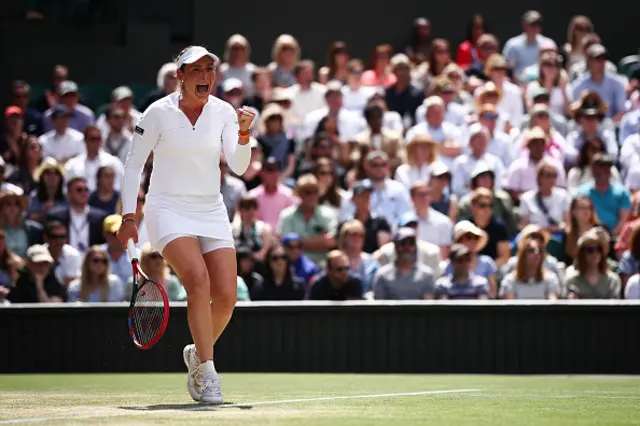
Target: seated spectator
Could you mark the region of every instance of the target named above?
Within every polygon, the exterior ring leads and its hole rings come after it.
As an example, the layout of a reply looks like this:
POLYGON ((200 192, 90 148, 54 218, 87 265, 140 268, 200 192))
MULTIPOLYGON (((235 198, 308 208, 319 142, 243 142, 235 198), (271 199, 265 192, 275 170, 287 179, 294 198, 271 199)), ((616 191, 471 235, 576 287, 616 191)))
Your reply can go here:
POLYGON ((627 282, 631 276, 636 274, 640 269, 640 227, 636 227, 633 232, 630 239, 629 249, 624 252, 620 260, 618 271, 620 276, 622 287, 624 289, 627 282))
POLYGON ((364 66, 361 60, 357 59, 353 59, 348 62, 347 67, 348 74, 346 84, 342 87, 343 101, 344 108, 356 112, 360 112, 364 110, 370 97, 374 94, 376 88, 369 86, 363 86, 361 83, 361 78, 364 71, 364 66))
POLYGON ((585 184, 578 188, 577 195, 587 195, 592 200, 597 216, 600 221, 614 236, 618 236, 624 224, 629 219, 631 207, 630 195, 628 191, 622 184, 612 181, 611 172, 613 161, 610 156, 603 154, 596 154, 592 163, 592 171, 595 182, 585 184))
POLYGON ((504 223, 499 219, 495 217, 492 210, 493 202, 493 195, 487 188, 478 188, 472 192, 471 213, 471 217, 467 219, 475 225, 486 232, 489 237, 487 245, 478 253, 486 255, 495 260, 497 265, 500 266, 507 262, 510 256, 510 245, 508 231, 504 223))
MULTIPOLYGON (((626 140, 631 136, 636 135, 635 138, 637 138, 640 131, 640 109, 634 109, 634 110, 627 112, 623 117, 620 123, 620 130, 619 139, 623 146, 626 145, 626 140)), ((637 90, 636 88, 636 93, 640 92, 638 89, 640 89, 640 84, 637 90)), ((640 68, 638 68, 637 74, 640 74, 640 68)), ((622 158, 622 152, 621 155, 622 158)))
MULTIPOLYGON (((471 259, 469 267, 474 274, 483 277, 487 279, 489 287, 489 295, 493 298, 497 297, 498 291, 498 286, 496 280, 497 266, 494 260, 487 256, 477 254, 485 247, 488 242, 488 234, 467 220, 456 223, 453 232, 454 237, 453 244, 461 244, 469 248, 471 259)), ((450 275, 453 271, 453 266, 448 258, 444 264, 443 275, 450 275)))
POLYGON ((54 66, 51 76, 50 85, 45 91, 35 102, 36 107, 39 112, 43 113, 48 109, 54 106, 58 101, 60 84, 68 79, 69 74, 68 67, 59 64, 54 66))
POLYGON ((424 101, 425 109, 425 121, 412 127, 407 131, 406 140, 412 140, 416 134, 429 134, 439 145, 440 160, 451 168, 454 160, 462 151, 466 147, 463 143, 460 129, 454 125, 445 121, 445 105, 443 99, 438 96, 431 96, 424 101))
POLYGON ((587 70, 589 71, 572 83, 573 98, 578 99, 584 90, 592 90, 598 93, 602 99, 608 106, 607 116, 612 118, 617 123, 620 121, 625 111, 626 94, 624 85, 617 76, 606 72, 606 61, 608 54, 607 50, 602 44, 594 44, 586 49, 587 59, 587 70))
POLYGON ((484 111, 498 115, 490 118, 496 122, 493 126, 493 132, 501 132, 510 136, 513 126, 509 120, 509 116, 497 107, 503 99, 503 92, 491 81, 490 81, 478 87, 474 92, 475 108, 480 115, 484 111), (493 105, 492 109, 484 105, 493 105))
MULTIPOLYGON (((473 96, 469 93, 467 85, 467 77, 464 70, 455 63, 451 63, 444 68, 442 73, 452 84, 455 90, 455 97, 453 101, 463 107, 467 113, 473 108, 474 102, 473 96)), ((456 108, 461 112, 463 109, 456 108)), ((449 104, 450 107, 453 104, 449 104)))
MULTIPOLYGON (((588 56, 586 52, 593 44, 601 44, 601 39, 596 33, 592 32, 583 36, 579 44, 583 53, 582 58, 569 67, 569 73, 571 81, 573 82, 582 77, 588 72, 587 63, 588 56)), ((605 65, 605 71, 614 75, 617 75, 617 68, 615 64, 609 60, 606 60, 605 65)))
POLYGON ((300 199, 300 204, 296 206, 291 206, 283 210, 280 215, 277 234, 282 235, 293 233, 300 235, 302 247, 307 255, 316 263, 323 261, 327 253, 335 244, 335 236, 337 229, 337 216, 333 210, 325 206, 319 205, 319 187, 317 179, 312 175, 304 175, 297 180, 296 194, 300 199))
POLYGON ((37 185, 35 189, 29 194, 29 199, 27 217, 32 220, 43 223, 48 212, 52 209, 62 207, 67 204, 67 200, 63 192, 64 170, 53 158, 45 158, 36 171, 35 178, 37 185))
POLYGON ((380 300, 412 300, 433 299, 435 278, 433 269, 418 262, 417 258, 416 231, 410 228, 400 228, 394 236, 394 247, 396 252, 395 261, 380 268, 376 274, 373 283, 373 298, 380 300))
POLYGON ((239 34, 234 34, 227 40, 224 53, 224 63, 220 65, 219 73, 221 74, 223 81, 230 78, 237 78, 243 83, 249 96, 253 95, 254 91, 253 80, 253 74, 257 66, 250 61, 251 47, 247 39, 243 36, 239 34))
MULTIPOLYGON (((411 206, 408 189, 398 182, 389 178, 390 168, 389 158, 387 154, 381 151, 371 151, 366 156, 363 166, 366 177, 373 183, 373 191, 371 195, 370 210, 375 216, 385 218, 389 224, 397 223, 399 218, 406 212, 411 210, 411 206)), ((353 215, 353 210, 356 206, 348 205, 345 212, 345 216, 349 216, 353 215)))
POLYGON ((102 166, 97 169, 96 188, 90 195, 89 205, 97 208, 109 214, 113 214, 118 210, 118 206, 120 202, 120 192, 115 190, 115 176, 116 172, 112 166, 102 166))
POLYGON ((36 136, 32 135, 22 139, 21 138, 19 147, 20 151, 18 158, 17 169, 10 174, 7 179, 7 183, 13 184, 18 187, 26 194, 30 194, 37 186, 35 178, 38 168, 42 161, 42 156, 41 147, 36 136))
MULTIPOLYGON (((187 293, 176 275, 172 274, 168 265, 160 253, 152 248, 149 243, 145 243, 140 250, 140 267, 146 273, 149 278, 164 288, 167 294, 169 301, 182 301, 187 299, 187 293)), ((131 296, 133 288, 133 277, 126 282, 125 300, 129 300, 131 296)))
POLYGON ((410 59, 404 54, 400 53, 393 56, 390 63, 392 71, 396 78, 395 83, 385 88, 385 100, 389 110, 395 111, 406 120, 405 126, 416 124, 414 119, 417 108, 422 104, 425 92, 411 83, 411 71, 412 65, 410 59))
MULTIPOLYGON (((593 182, 592 166, 593 160, 596 154, 607 154, 607 149, 603 141, 600 137, 593 137, 585 141, 579 151, 577 161, 574 167, 569 170, 567 180, 567 189, 574 192, 582 185, 593 182)), ((611 170, 612 179, 620 184, 621 180, 620 175, 616 167, 612 165, 611 170)), ((622 155, 625 155, 623 150, 622 155)))
POLYGON ((377 262, 372 255, 363 251, 365 236, 365 229, 363 224, 356 219, 345 222, 340 229, 338 240, 338 249, 343 251, 350 261, 350 273, 361 281, 363 285, 363 292, 366 294, 371 289, 374 276, 378 268, 377 262))
POLYGON ((281 242, 284 247, 290 263, 292 265, 294 276, 302 281, 307 288, 313 278, 321 272, 321 270, 309 257, 304 254, 302 246, 302 240, 299 234, 293 233, 283 235, 281 242))
POLYGON ((568 299, 618 299, 621 295, 621 282, 619 277, 609 269, 607 258, 609 251, 609 242, 604 240, 603 236, 594 230, 589 230, 579 238, 575 263, 575 273, 566 275, 565 286, 568 299))
POLYGON ((506 191, 499 189, 495 189, 495 174, 486 163, 481 162, 476 165, 470 176, 472 192, 464 196, 461 200, 458 207, 458 217, 470 217, 472 214, 472 203, 473 191, 479 188, 485 188, 492 192, 493 196, 493 215, 503 221, 507 227, 509 236, 514 236, 517 231, 517 227, 515 211, 510 195, 506 191))
POLYGON ((58 98, 59 104, 52 107, 44 113, 43 124, 43 128, 45 132, 52 130, 55 126, 51 119, 54 110, 59 105, 64 106, 69 113, 69 127, 82 133, 87 126, 95 124, 95 117, 93 111, 84 105, 80 104, 79 99, 79 92, 77 84, 72 81, 68 80, 60 83, 58 90, 58 98))
MULTIPOLYGON (((567 118, 565 118, 565 114, 561 114, 557 113, 550 108, 550 91, 543 87, 533 90, 530 94, 531 97, 529 111, 537 105, 541 104, 547 107, 548 112, 550 119, 550 124, 552 128, 559 132, 562 137, 566 139, 569 129, 567 118)), ((531 118, 529 114, 524 116, 521 126, 521 131, 529 127, 530 127, 531 118)))
POLYGON ((328 51, 327 58, 327 65, 320 68, 318 72, 318 79, 320 83, 325 84, 329 81, 334 79, 346 84, 349 74, 349 66, 351 54, 346 43, 341 41, 334 41, 331 45, 328 51))
POLYGON ((403 184, 407 189, 411 188, 413 182, 420 181, 428 183, 431 175, 431 170, 434 165, 440 163, 438 157, 438 143, 433 140, 428 134, 420 133, 414 135, 412 139, 407 142, 406 149, 406 162, 398 167, 395 172, 395 180, 403 184))
POLYGON ((236 298, 238 302, 245 301, 250 301, 250 295, 248 287, 242 277, 238 276, 237 279, 237 289, 236 298))
POLYGON ((237 271, 238 277, 242 279, 249 292, 250 293, 254 286, 258 283, 262 282, 264 279, 261 274, 257 270, 257 266, 251 250, 247 247, 241 246, 236 246, 237 271))
MULTIPOLYGON (((351 192, 352 196, 351 201, 355 210, 353 217, 347 217, 347 220, 351 219, 355 219, 364 225, 364 245, 362 249, 365 253, 373 253, 381 247, 391 241, 391 228, 388 222, 384 218, 375 216, 370 210, 370 202, 373 185, 369 179, 365 179, 354 183, 351 192)), ((341 233, 344 222, 337 227, 341 233)))
POLYGON ((135 118, 127 114, 123 108, 117 107, 111 107, 105 114, 105 122, 101 130, 104 142, 103 147, 106 152, 117 158, 124 164, 126 161, 133 135, 133 125, 139 120, 139 116, 135 118), (128 126, 126 120, 130 120, 128 126))
POLYGON ((85 148, 83 141, 84 138, 82 132, 70 127, 69 121, 70 113, 67 108, 62 105, 56 105, 51 111, 50 118, 53 128, 39 137, 39 141, 42 147, 42 153, 43 157, 51 157, 62 164, 66 163, 68 160, 84 152, 85 148))
POLYGON ((562 67, 563 61, 562 56, 552 51, 548 51, 541 54, 538 61, 539 67, 539 71, 537 79, 527 84, 525 93, 528 109, 533 106, 532 96, 538 90, 542 88, 546 89, 549 93, 550 102, 549 109, 557 114, 564 115, 568 112, 568 108, 572 98, 568 76, 563 71, 562 67))
POLYGON ((262 184, 251 190, 248 194, 257 201, 257 219, 263 221, 273 229, 277 227, 279 215, 286 208, 292 206, 296 203, 292 190, 285 185, 281 183, 279 164, 274 157, 268 157, 264 162, 260 174, 262 184))
MULTIPOLYGON (((551 112, 546 104, 538 103, 529 110, 529 124, 528 128, 538 128, 543 130, 547 138, 547 142, 545 148, 545 154, 563 164, 569 165, 574 164, 578 154, 577 148, 567 142, 560 132, 553 127, 551 119, 551 112)), ((515 157, 517 158, 526 154, 526 149, 523 144, 524 133, 522 133, 515 141, 516 152, 515 157)))
POLYGON ((411 187, 410 193, 415 213, 418 219, 418 225, 417 234, 419 240, 428 242, 439 246, 441 254, 443 259, 448 256, 448 251, 452 241, 453 229, 453 225, 450 219, 442 213, 438 212, 431 207, 431 188, 423 182, 419 181, 415 181, 411 187))
POLYGON ((344 156, 344 150, 348 146, 350 155, 353 155, 354 149, 361 149, 366 147, 370 150, 379 150, 384 152, 389 158, 392 172, 394 172, 403 164, 405 152, 403 145, 404 141, 402 137, 402 133, 388 127, 385 122, 385 110, 378 102, 369 102, 364 110, 364 115, 368 128, 364 131, 355 136, 356 145, 352 148, 350 143, 342 149, 344 156))
POLYGON ((68 180, 78 176, 85 178, 90 191, 95 191, 97 188, 97 173, 100 167, 109 166, 115 171, 114 189, 119 192, 122 177, 124 174, 124 166, 120 160, 102 149, 102 138, 100 130, 94 126, 88 126, 84 131, 84 136, 85 148, 84 152, 70 159, 65 165, 65 178, 68 180))
POLYGON ((87 252, 83 262, 81 276, 70 283, 68 290, 68 302, 119 302, 124 300, 124 285, 120 278, 116 275, 111 273, 110 262, 104 249, 98 246, 92 246, 87 252))
POLYGON ((58 281, 53 271, 54 260, 45 246, 35 244, 31 246, 27 251, 26 256, 27 261, 25 266, 19 270, 15 286, 10 291, 6 299, 12 303, 50 303, 63 302, 67 300, 67 290, 65 286, 58 281))
MULTIPOLYGON (((121 147, 128 151, 128 146, 130 142, 135 126, 143 114, 134 107, 134 95, 131 89, 126 86, 119 86, 112 91, 111 98, 112 102, 104 113, 100 114, 96 122, 96 126, 101 130, 104 141, 111 139, 114 143, 116 134, 120 134, 125 146, 121 147), (112 138, 108 138, 112 132, 112 138)), ((119 158, 124 162, 126 159, 126 151, 123 159, 121 149, 117 149, 113 152, 109 151, 109 153, 119 158)))
POLYGON ((257 218, 257 214, 258 204, 255 198, 249 195, 244 195, 238 204, 237 209, 237 213, 231 225, 234 239, 237 246, 244 246, 251 249, 256 260, 263 261, 269 248, 273 242, 273 232, 271 227, 257 218))
POLYGON ((508 274, 501 282, 500 297, 506 299, 543 299, 556 300, 561 294, 560 288, 557 276, 544 268, 544 260, 545 256, 544 247, 537 239, 533 238, 519 240, 518 246, 517 263, 514 271, 508 274))
POLYGON ((24 262, 22 258, 13 253, 6 245, 6 235, 4 231, 0 229, 0 292, 3 288, 9 290, 13 287, 18 277, 18 270, 24 266, 24 262))
POLYGON ((286 254, 284 247, 276 242, 266 251, 264 281, 255 282, 250 294, 253 301, 271 301, 302 300, 305 295, 305 287, 304 282, 293 275, 290 261, 286 254))
POLYGON ((336 217, 340 217, 341 213, 348 202, 348 196, 346 191, 339 187, 339 178, 337 175, 332 161, 326 158, 319 158, 316 162, 313 172, 318 182, 320 193, 319 204, 330 208, 335 211, 336 217))
POLYGON ((69 198, 69 206, 63 206, 49 210, 47 217, 47 221, 55 220, 64 224, 68 231, 69 241, 71 245, 82 253, 86 252, 90 246, 104 244, 103 225, 104 218, 108 215, 101 210, 95 208, 88 205, 89 191, 85 179, 81 177, 74 177, 67 182, 67 191, 69 198))
POLYGON ((452 272, 437 279, 435 289, 435 299, 450 299, 454 300, 467 299, 487 299, 489 294, 489 288, 487 279, 473 273, 471 269, 471 263, 472 259, 471 252, 465 245, 459 244, 454 244, 449 253, 449 259, 452 266, 452 272))
POLYGON ((12 252, 21 257, 25 257, 28 247, 35 244, 42 244, 42 237, 43 229, 42 225, 29 219, 24 219, 23 214, 27 207, 27 201, 25 197, 8 191, 2 191, 0 194, 0 225, 4 231, 6 238, 5 244, 12 252))
POLYGON ((556 186, 557 176, 557 170, 553 164, 543 159, 536 167, 536 177, 538 188, 530 190, 522 194, 520 205, 520 228, 524 228, 527 224, 534 224, 546 229, 552 233, 561 231, 569 220, 569 211, 570 197, 567 191, 556 186))
MULTIPOLYGON (((58 281, 66 287, 75 279, 80 277, 83 257, 77 249, 68 244, 68 238, 67 230, 63 224, 57 221, 51 221, 46 224, 44 235, 45 246, 54 260, 54 273, 58 281)), ((130 262, 126 261, 130 275, 132 271, 130 262)))
POLYGON ((566 187, 566 183, 564 167, 559 161, 549 157, 545 152, 549 141, 547 134, 539 127, 526 130, 524 134, 523 141, 527 151, 510 165, 506 173, 504 187, 510 194, 515 202, 519 202, 520 196, 525 192, 536 188, 536 172, 538 163, 544 158, 554 165, 558 173, 557 178, 556 185, 562 187, 566 187))
MULTIPOLYGON (((440 249, 437 245, 417 239, 417 256, 418 262, 427 266, 434 271, 434 276, 439 276, 441 270, 440 266, 441 258, 440 249)), ((388 242, 373 254, 380 266, 395 262, 396 256, 395 246, 392 242, 388 242)), ((407 212, 398 222, 398 228, 408 227, 415 231, 418 236, 418 226, 419 220, 417 216, 414 212, 407 212)))
POLYGON ((554 43, 551 39, 541 34, 542 30, 542 16, 537 10, 529 10, 522 16, 522 27, 523 31, 520 35, 510 38, 505 44, 503 50, 503 54, 514 70, 514 75, 520 76, 526 68, 536 63, 539 51, 545 44, 554 43))
POLYGON ((431 206, 434 210, 443 214, 448 217, 452 222, 456 221, 458 214, 458 197, 450 192, 450 187, 452 178, 451 173, 447 166, 443 163, 436 163, 431 167, 429 181, 429 186, 431 189, 431 206))
POLYGON ((569 69, 575 64, 585 59, 585 52, 582 45, 583 38, 588 34, 593 34, 594 28, 592 21, 587 17, 583 15, 575 15, 571 20, 569 24, 567 33, 568 33, 567 41, 563 47, 565 57, 567 58, 566 68, 569 69))
MULTIPOLYGON (((395 111, 390 110, 386 104, 385 95, 385 90, 379 87, 377 88, 370 88, 374 90, 366 105, 377 105, 383 110, 382 124, 378 127, 388 129, 397 133, 401 138, 405 131, 405 126, 403 123, 403 118, 395 111)), ((369 127, 374 127, 370 121, 369 123, 369 127)), ((374 131, 374 135, 379 132, 374 131)))
POLYGON ((488 78, 485 73, 485 64, 487 59, 492 55, 499 52, 499 41, 493 34, 485 33, 478 38, 477 43, 478 48, 477 51, 478 55, 474 59, 472 63, 465 71, 468 76, 486 82, 488 78))
POLYGON ((126 283, 132 276, 132 270, 130 260, 126 254, 124 248, 118 239, 116 234, 122 223, 122 216, 118 214, 111 214, 104 219, 103 224, 104 238, 106 243, 98 247, 104 250, 109 263, 111 273, 117 276, 122 283, 126 283))
POLYGON ((307 114, 311 112, 326 106, 324 94, 325 94, 325 85, 314 81, 315 67, 315 63, 310 60, 302 60, 295 65, 294 72, 296 83, 287 89, 291 93, 292 101, 291 112, 299 121, 303 120, 307 114))
POLYGON ((479 123, 473 123, 468 130, 468 135, 469 139, 468 144, 469 150, 456 158, 451 169, 453 178, 452 184, 452 188, 454 192, 458 197, 462 197, 470 191, 470 175, 479 162, 485 162, 494 173, 496 190, 501 188, 505 170, 501 159, 487 152, 487 149, 490 137, 488 130, 479 123))
MULTIPOLYGON (((439 97, 444 101, 445 107, 445 121, 459 127, 463 127, 467 125, 467 120, 469 116, 469 107, 459 102, 460 98, 459 92, 462 91, 462 87, 454 85, 451 79, 445 76, 440 76, 433 81, 431 85, 433 88, 432 94, 439 97)), ((425 121, 425 111, 426 107, 424 103, 416 110, 415 117, 417 122, 421 122, 425 121)), ((455 64, 453 69, 449 65, 443 71, 447 71, 451 74, 455 75, 460 79, 463 73, 457 74, 455 64)), ((463 91, 468 97, 470 95, 463 91)))
MULTIPOLYGON (((607 106, 597 93, 593 91, 589 91, 582 94, 579 100, 572 104, 570 110, 570 114, 574 117, 575 121, 572 129, 567 136, 567 145, 578 151, 587 140, 595 138, 600 138, 603 142, 606 148, 606 152, 616 160, 619 155, 618 141, 616 137, 614 128, 607 125, 606 116, 607 106)), ((623 164, 627 164, 625 159, 621 159, 623 164)))
POLYGON ((362 74, 361 81, 364 86, 381 86, 385 88, 392 86, 396 83, 396 75, 390 70, 391 57, 393 53, 392 45, 386 44, 376 46, 371 56, 370 63, 370 69, 367 70, 362 74))
POLYGON ((507 77, 507 73, 510 67, 506 59, 502 56, 498 54, 494 54, 487 59, 485 66, 485 73, 494 84, 499 91, 503 93, 500 102, 496 105, 497 110, 505 114, 511 127, 519 127, 524 115, 523 98, 522 90, 516 85, 510 82, 507 77))
POLYGON ((230 174, 230 168, 225 158, 221 154, 220 159, 221 184, 220 191, 223 196, 223 199, 230 221, 232 221, 235 215, 237 204, 247 191, 246 187, 243 181, 236 177, 230 174))
POLYGON ((0 131, 0 156, 6 164, 9 172, 12 172, 17 166, 20 142, 26 137, 24 130, 24 112, 18 107, 13 105, 5 108, 3 128, 0 131))
POLYGON ((300 57, 300 47, 298 41, 292 36, 288 34, 283 34, 278 37, 274 43, 272 51, 272 61, 268 66, 272 73, 273 85, 277 87, 289 87, 295 83, 294 68, 300 57))
POLYGON ((17 106, 24 113, 24 129, 28 135, 34 135, 37 137, 43 133, 42 126, 42 114, 37 109, 30 106, 31 86, 26 81, 20 80, 14 80, 12 83, 12 87, 9 105, 17 106))
POLYGON ((326 273, 315 278, 310 285, 306 297, 309 300, 341 301, 350 300, 362 300, 363 292, 362 282, 357 278, 350 275, 349 271, 351 267, 348 257, 342 252, 338 250, 333 250, 327 254, 326 261, 326 273))
POLYGON ((274 158, 276 163, 279 167, 281 181, 293 176, 295 167, 295 141, 286 135, 285 114, 284 109, 275 103, 269 103, 261 113, 260 132, 256 139, 261 148, 264 158, 274 158))
POLYGON ((175 62, 169 62, 162 65, 158 71, 156 80, 157 88, 152 90, 146 97, 144 101, 140 103, 139 111, 144 111, 154 102, 176 91, 178 87, 177 67, 175 62))
MULTIPOLYGON (((548 231, 532 224, 524 227, 517 237, 514 245, 517 250, 521 249, 522 245, 532 240, 536 241, 538 246, 543 248, 542 257, 543 266, 546 271, 556 276, 558 283, 561 283, 564 276, 565 264, 560 263, 557 258, 552 255, 544 248, 554 246, 549 242, 552 241, 548 231)), ((510 258, 506 264, 501 267, 500 272, 501 277, 505 277, 514 271, 518 265, 518 251, 510 258)))
POLYGON ((456 63, 464 69, 470 68, 478 54, 477 42, 480 37, 487 32, 487 25, 484 18, 481 14, 474 14, 468 22, 465 40, 459 44, 456 55, 456 63))
POLYGON ((569 217, 566 223, 565 229, 558 234, 554 235, 547 249, 549 253, 567 265, 571 265, 573 262, 577 253, 577 243, 580 237, 587 231, 597 224, 598 220, 592 200, 588 196, 580 195, 572 198, 569 208, 569 217))

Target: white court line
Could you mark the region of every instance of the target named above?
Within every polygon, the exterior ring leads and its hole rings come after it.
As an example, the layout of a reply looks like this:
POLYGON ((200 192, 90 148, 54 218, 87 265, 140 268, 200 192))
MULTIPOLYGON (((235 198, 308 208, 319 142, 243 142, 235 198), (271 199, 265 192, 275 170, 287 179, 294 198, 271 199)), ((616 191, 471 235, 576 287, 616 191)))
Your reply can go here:
MULTIPOLYGON (((392 393, 367 395, 339 396, 299 399, 264 401, 231 404, 218 406, 196 405, 182 409, 174 409, 177 411, 212 411, 223 408, 236 408, 252 406, 301 403, 307 402, 339 400, 377 398, 433 395, 476 392, 482 391, 478 389, 452 389, 450 390, 441 390, 401 393, 392 393)), ((156 410, 132 411, 125 413, 99 414, 74 416, 47 417, 14 419, 8 420, 0 420, 0 425, 9 424, 38 423, 65 420, 79 420, 104 417, 131 416, 154 413, 160 413, 163 411, 175 411, 170 409, 165 410, 156 410)))

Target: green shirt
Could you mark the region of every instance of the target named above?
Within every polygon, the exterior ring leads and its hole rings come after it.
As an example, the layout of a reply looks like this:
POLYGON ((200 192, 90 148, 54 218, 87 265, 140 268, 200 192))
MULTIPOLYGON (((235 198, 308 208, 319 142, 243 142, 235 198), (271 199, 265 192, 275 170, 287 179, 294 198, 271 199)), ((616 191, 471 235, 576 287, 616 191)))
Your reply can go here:
MULTIPOLYGON (((165 291, 167 292, 167 296, 170 301, 182 301, 186 299, 187 295, 185 290, 178 278, 175 275, 171 274, 167 279, 165 291)), ((125 300, 130 300, 133 288, 133 279, 134 278, 130 277, 127 282, 126 293, 127 299, 125 300)))
MULTIPOLYGON (((306 221, 302 212, 298 206, 291 206, 284 209, 280 215, 278 226, 278 234, 283 235, 290 233, 295 233, 299 235, 303 238, 308 238, 315 237, 324 233, 335 236, 337 229, 338 220, 336 212, 331 208, 320 205, 316 207, 313 215, 308 222, 306 221)), ((316 263, 324 262, 327 250, 322 251, 305 251, 305 254, 316 263)))
POLYGON ((566 282, 567 294, 573 293, 581 299, 616 299, 620 298, 621 284, 620 278, 614 273, 608 270, 605 274, 603 274, 595 285, 591 285, 584 277, 578 274, 571 275, 566 282))

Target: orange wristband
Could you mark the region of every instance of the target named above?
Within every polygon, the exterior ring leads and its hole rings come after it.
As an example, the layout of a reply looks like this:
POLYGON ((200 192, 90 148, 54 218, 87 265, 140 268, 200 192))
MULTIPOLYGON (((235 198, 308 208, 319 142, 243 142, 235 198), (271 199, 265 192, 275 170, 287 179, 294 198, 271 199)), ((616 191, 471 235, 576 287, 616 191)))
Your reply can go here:
POLYGON ((242 138, 248 138, 252 135, 251 134, 250 130, 245 131, 239 130, 238 133, 239 137, 242 138))

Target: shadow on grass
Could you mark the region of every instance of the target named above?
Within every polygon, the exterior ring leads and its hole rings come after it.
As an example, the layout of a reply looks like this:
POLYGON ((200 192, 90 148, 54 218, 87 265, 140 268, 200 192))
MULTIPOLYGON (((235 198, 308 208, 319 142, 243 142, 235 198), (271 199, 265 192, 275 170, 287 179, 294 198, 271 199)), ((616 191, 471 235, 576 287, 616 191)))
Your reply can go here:
POLYGON ((119 409, 133 411, 176 411, 174 410, 191 412, 204 411, 214 411, 220 409, 228 409, 233 408, 241 410, 249 410, 254 408, 250 405, 237 404, 232 402, 226 402, 221 405, 212 405, 192 403, 184 404, 161 404, 141 406, 120 406, 119 409))

